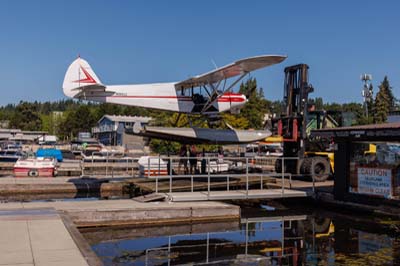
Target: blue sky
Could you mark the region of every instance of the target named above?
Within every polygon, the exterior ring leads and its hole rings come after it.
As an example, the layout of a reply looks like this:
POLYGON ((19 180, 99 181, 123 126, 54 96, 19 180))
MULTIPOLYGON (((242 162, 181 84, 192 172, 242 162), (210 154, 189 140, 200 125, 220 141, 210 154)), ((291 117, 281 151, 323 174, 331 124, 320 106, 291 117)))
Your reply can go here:
POLYGON ((64 98, 61 87, 65 72, 68 66, 79 54, 89 62, 104 84, 120 84, 177 81, 214 69, 212 59, 219 67, 240 58, 264 54, 287 54, 289 58, 279 65, 256 71, 252 75, 264 89, 265 97, 272 100, 283 98, 283 70, 285 66, 306 62, 310 67, 310 80, 315 88, 314 97, 321 96, 325 102, 334 102, 362 101, 360 73, 372 73, 375 90, 384 75, 388 75, 396 97, 400 98, 400 27, 400 1, 236 1, 232 0, 210 1, 121 1, 35 1, 1 0, 0 5, 0 76, 2 96, 0 104, 16 103, 21 100, 34 101, 56 100, 64 98))

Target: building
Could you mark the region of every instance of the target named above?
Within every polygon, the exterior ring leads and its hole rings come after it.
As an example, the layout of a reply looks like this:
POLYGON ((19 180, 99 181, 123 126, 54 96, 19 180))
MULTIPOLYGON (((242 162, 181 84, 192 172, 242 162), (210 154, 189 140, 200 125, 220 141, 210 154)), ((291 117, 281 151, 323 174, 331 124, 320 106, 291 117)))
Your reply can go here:
POLYGON ((105 145, 118 146, 123 146, 128 149, 143 149, 144 141, 142 137, 130 135, 125 133, 125 128, 133 127, 135 123, 140 123, 141 127, 147 125, 151 119, 150 117, 109 115, 104 115, 98 122, 96 127, 92 128, 92 132, 94 137, 98 139, 101 143, 105 145))
POLYGON ((347 202, 365 204, 380 208, 379 206, 400 206, 400 122, 394 123, 376 124, 315 130, 311 132, 312 137, 330 137, 334 139, 335 146, 334 149, 335 154, 334 161, 334 199, 343 202, 347 202))
POLYGON ((28 143, 28 144, 32 143, 36 143, 40 137, 42 137, 48 134, 46 131, 23 131, 19 129, 0 129, 0 140, 7 141, 13 141, 21 143, 28 143))

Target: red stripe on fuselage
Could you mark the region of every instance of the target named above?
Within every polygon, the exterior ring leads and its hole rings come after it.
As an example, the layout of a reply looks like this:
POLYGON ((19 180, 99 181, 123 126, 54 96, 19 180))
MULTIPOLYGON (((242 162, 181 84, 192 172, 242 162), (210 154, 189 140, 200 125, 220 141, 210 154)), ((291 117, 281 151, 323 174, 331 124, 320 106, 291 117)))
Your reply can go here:
MULTIPOLYGON (((111 96, 109 97, 116 98, 127 98, 146 99, 176 99, 180 101, 192 101, 192 98, 189 96, 142 96, 127 96, 129 95, 124 96, 120 96, 116 95, 118 96, 111 96)), ((239 97, 225 96, 225 95, 217 99, 218 102, 243 102, 246 100, 242 97, 239 97)), ((241 96, 241 94, 237 94, 239 95, 241 96)))

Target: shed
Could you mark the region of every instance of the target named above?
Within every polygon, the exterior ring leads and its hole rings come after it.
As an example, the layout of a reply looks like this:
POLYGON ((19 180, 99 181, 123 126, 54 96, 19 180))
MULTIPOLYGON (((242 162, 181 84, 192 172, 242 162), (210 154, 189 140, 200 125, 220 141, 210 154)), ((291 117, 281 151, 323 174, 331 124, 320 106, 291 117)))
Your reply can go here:
POLYGON ((311 137, 328 137, 333 138, 335 144, 334 189, 334 195, 335 199, 345 201, 358 202, 366 204, 380 204, 384 203, 400 205, 400 122, 394 123, 376 124, 315 130, 311 131, 311 137))

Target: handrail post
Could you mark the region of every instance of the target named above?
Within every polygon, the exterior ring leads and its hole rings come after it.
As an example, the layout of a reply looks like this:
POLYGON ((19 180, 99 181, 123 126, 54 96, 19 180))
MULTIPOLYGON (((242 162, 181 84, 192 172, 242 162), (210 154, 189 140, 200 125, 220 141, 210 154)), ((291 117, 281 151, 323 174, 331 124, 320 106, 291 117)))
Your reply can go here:
POLYGON ((150 155, 148 158, 148 168, 147 175, 148 173, 148 178, 150 178, 150 155))
POLYGON ((170 164, 169 179, 170 179, 169 186, 169 192, 172 193, 172 161, 171 163, 172 158, 171 157, 169 158, 170 164))
POLYGON ((161 171, 160 167, 161 169, 160 162, 161 159, 159 154, 158 161, 158 175, 160 175, 160 169, 161 171))
POLYGON ((311 162, 311 168, 312 184, 313 184, 312 191, 314 195, 315 193, 315 175, 314 177, 315 169, 314 160, 311 160, 312 164, 311 162))
POLYGON ((172 171, 173 167, 172 163, 172 159, 173 158, 169 157, 169 167, 170 165, 169 170, 169 175, 172 176, 172 171))
POLYGON ((230 184, 229 180, 230 178, 228 174, 227 176, 227 191, 231 190, 230 189, 230 184))
POLYGON ((248 173, 249 175, 248 162, 249 164, 248 159, 247 157, 246 160, 246 200, 248 197, 248 190, 249 186, 248 184, 249 178, 248 173))
POLYGON ((109 157, 108 150, 107 152, 106 155, 107 153, 106 162, 106 178, 108 175, 108 169, 109 157))
POLYGON ((194 190, 194 186, 193 175, 191 175, 191 192, 195 191, 194 190))
POLYGON ((208 194, 207 196, 209 201, 210 197, 210 159, 211 158, 207 157, 208 169, 208 194))
POLYGON ((133 176, 133 158, 131 162, 132 168, 132 178, 133 176))
POLYGON ((156 182, 156 186, 155 193, 158 193, 158 177, 156 177, 156 181, 154 182, 156 182))
POLYGON ((261 179, 260 184, 260 189, 263 190, 263 174, 261 174, 260 179, 261 179))

